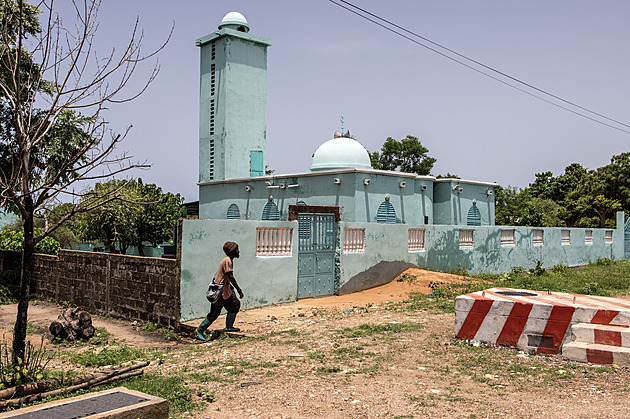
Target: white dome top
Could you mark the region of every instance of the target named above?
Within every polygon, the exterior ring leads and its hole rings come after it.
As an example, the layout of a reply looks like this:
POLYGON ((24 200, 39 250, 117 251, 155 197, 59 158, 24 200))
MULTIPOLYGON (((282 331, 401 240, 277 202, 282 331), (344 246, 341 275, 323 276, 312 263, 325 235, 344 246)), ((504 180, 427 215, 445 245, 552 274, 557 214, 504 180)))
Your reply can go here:
POLYGON ((226 14, 223 18, 218 28, 221 29, 225 27, 237 30, 242 27, 244 32, 248 32, 250 28, 247 21, 244 16, 240 12, 233 11, 226 14))
POLYGON ((325 142, 315 152, 310 170, 315 171, 341 169, 351 168, 372 169, 369 153, 357 140, 350 138, 335 135, 335 138, 325 142))

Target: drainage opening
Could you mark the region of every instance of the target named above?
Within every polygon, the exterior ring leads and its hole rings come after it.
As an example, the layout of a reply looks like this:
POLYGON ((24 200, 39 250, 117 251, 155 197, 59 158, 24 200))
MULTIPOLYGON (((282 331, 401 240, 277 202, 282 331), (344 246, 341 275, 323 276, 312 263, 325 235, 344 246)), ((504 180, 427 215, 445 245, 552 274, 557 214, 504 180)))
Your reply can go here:
POLYGON ((496 291, 497 295, 498 294, 509 296, 538 296, 538 294, 533 292, 523 291, 496 291))

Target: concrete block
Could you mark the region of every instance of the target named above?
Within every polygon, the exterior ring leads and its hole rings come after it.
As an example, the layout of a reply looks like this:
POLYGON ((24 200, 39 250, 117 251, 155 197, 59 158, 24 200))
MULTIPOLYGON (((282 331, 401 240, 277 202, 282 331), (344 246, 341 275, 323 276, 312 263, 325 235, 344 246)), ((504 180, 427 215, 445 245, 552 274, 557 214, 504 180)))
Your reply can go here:
POLYGON ((146 418, 157 419, 168 418, 168 401, 161 398, 121 387, 83 395, 20 409, 0 414, 0 418, 29 419, 44 419, 78 417, 92 419, 102 418, 115 419, 127 419, 146 418))

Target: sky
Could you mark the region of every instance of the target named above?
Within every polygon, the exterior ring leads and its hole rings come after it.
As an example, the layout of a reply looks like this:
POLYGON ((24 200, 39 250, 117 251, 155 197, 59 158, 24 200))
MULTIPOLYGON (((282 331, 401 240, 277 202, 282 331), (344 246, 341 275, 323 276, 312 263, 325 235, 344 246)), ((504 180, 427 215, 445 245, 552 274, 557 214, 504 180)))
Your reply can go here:
MULTIPOLYGON (((94 46, 101 55, 125 46, 138 17, 146 52, 159 47, 174 24, 173 36, 158 56, 161 73, 142 96, 130 103, 110 106, 104 116, 112 129, 120 132, 130 125, 134 126, 121 146, 138 161, 151 163, 151 168, 132 174, 192 201, 198 200, 199 50, 194 41, 215 31, 226 12, 238 11, 246 17, 252 34, 272 39, 268 52, 267 133, 266 163, 278 174, 308 172, 315 149, 341 129, 341 122, 370 151, 378 151, 387 137, 417 136, 436 161, 432 175, 451 173, 467 179, 524 187, 535 179, 534 173, 550 171, 559 176, 574 161, 592 169, 609 164, 611 156, 630 151, 630 134, 585 119, 484 76, 363 19, 326 0, 104 0, 99 13, 99 28, 94 46)), ((529 84, 630 126, 630 24, 630 2, 626 0, 593 1, 571 0, 490 1, 356 0, 352 3, 413 32, 529 84)), ((131 90, 144 83, 151 65, 140 68, 128 86, 131 90)), ((68 23, 69 1, 58 1, 54 6, 68 23)))

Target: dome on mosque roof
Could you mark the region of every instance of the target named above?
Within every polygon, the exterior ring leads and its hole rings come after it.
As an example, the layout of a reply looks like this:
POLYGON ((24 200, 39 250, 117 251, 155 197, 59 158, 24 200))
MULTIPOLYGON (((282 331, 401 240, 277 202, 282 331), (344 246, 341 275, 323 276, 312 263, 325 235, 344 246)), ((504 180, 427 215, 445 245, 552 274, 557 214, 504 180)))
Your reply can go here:
POLYGON ((313 156, 313 161, 310 170, 315 171, 341 169, 353 168, 362 169, 372 169, 369 153, 357 140, 348 137, 344 137, 335 133, 335 138, 327 141, 318 147, 313 156))
POLYGON ((240 12, 233 11, 226 14, 223 18, 218 28, 221 29, 225 27, 232 29, 239 30, 243 32, 248 32, 250 28, 246 19, 240 12))

